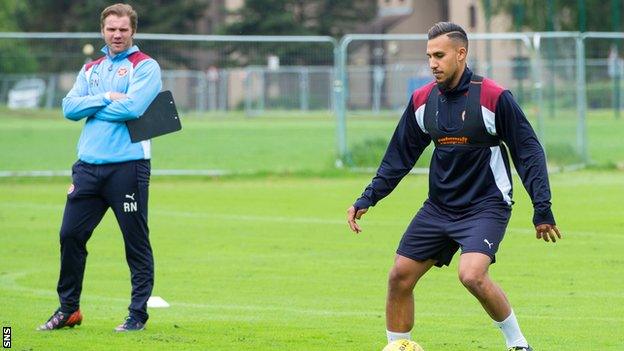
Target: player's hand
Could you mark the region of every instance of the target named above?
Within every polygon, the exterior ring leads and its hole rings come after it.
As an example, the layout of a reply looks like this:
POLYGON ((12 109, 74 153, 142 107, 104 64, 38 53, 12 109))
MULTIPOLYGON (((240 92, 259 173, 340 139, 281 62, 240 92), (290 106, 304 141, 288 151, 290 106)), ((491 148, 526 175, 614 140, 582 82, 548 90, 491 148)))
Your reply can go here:
POLYGON ((547 242, 551 241, 556 243, 557 238, 561 239, 562 235, 556 225, 546 224, 540 224, 535 227, 536 231, 536 236, 537 240, 542 239, 547 242))
POLYGON ((352 231, 356 233, 360 233, 362 230, 361 228, 356 221, 357 220, 361 219, 362 215, 366 213, 368 209, 367 208, 361 209, 357 209, 353 206, 352 206, 347 209, 347 221, 349 226, 352 231))
POLYGON ((121 100, 127 98, 127 95, 122 93, 116 92, 110 92, 110 99, 113 101, 117 100, 121 100))

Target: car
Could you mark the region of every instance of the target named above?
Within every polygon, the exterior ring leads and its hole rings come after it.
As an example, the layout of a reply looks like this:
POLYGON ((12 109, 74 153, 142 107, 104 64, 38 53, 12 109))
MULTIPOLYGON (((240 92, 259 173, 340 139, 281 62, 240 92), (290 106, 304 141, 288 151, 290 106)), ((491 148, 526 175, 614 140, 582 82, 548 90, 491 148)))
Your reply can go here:
POLYGON ((12 109, 23 108, 35 108, 39 106, 42 97, 45 91, 45 87, 46 85, 43 79, 37 78, 29 78, 20 80, 8 91, 8 107, 12 109))

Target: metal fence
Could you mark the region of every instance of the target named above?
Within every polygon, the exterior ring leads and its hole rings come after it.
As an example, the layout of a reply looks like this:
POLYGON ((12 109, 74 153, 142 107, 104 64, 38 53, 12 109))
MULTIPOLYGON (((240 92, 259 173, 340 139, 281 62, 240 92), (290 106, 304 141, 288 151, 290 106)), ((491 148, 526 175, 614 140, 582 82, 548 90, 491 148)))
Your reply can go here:
MULTIPOLYGON (((585 62, 583 42, 584 38, 578 33, 498 33, 470 35, 468 65, 477 73, 491 78, 511 90, 533 124, 552 164, 562 165, 585 164, 588 160, 587 151, 585 89, 585 62)), ((413 90, 432 80, 426 56, 427 35, 347 35, 339 43, 339 72, 343 88, 336 111, 338 126, 338 142, 339 154, 349 161, 354 157, 353 153, 364 146, 383 145, 390 135, 384 130, 385 135, 369 133, 350 133, 357 126, 356 119, 372 115, 391 116, 396 120, 400 116, 413 90), (385 142, 374 142, 381 137, 385 142)))
MULTIPOLYGON (((173 90, 180 110, 223 113, 243 113, 250 117, 277 110, 291 112, 325 111, 336 116, 336 152, 338 165, 349 158, 353 149, 368 138, 389 138, 389 133, 382 129, 378 135, 357 132, 352 127, 368 116, 397 119, 413 90, 431 80, 425 53, 427 35, 347 35, 338 42, 330 37, 290 36, 235 36, 138 34, 134 40, 143 50, 157 59, 163 70, 163 89, 173 90)), ((622 45, 624 33, 603 33, 549 32, 545 33, 495 33, 470 35, 469 66, 476 72, 494 79, 512 92, 534 125, 551 162, 562 165, 589 163, 586 118, 588 109, 612 110, 615 118, 619 118, 624 104, 622 45)), ((0 33, 0 91, 0 104, 19 106, 19 97, 32 102, 33 98, 23 91, 37 92, 36 107, 56 107, 70 88, 81 65, 101 55, 95 48, 103 45, 99 33, 0 33)))
MULTIPOLYGON (((330 37, 314 36, 227 36, 205 35, 137 34, 134 41, 143 51, 157 59, 162 68, 163 89, 173 90, 179 109, 190 111, 208 111, 235 112, 244 111, 248 115, 255 115, 271 109, 310 111, 315 110, 331 110, 334 104, 332 90, 335 40, 330 37)), ((102 55, 97 48, 104 46, 99 33, 0 33, 0 48, 20 48, 16 50, 0 50, 0 94, 0 103, 11 105, 20 90, 26 90, 36 83, 44 87, 37 97, 37 106, 48 107, 58 106, 61 100, 71 87, 78 71, 83 64, 102 55)))
POLYGON ((587 104, 590 109, 608 108, 613 110, 614 117, 619 118, 624 105, 624 88, 622 90, 624 78, 624 60, 622 52, 624 51, 624 33, 604 33, 590 32, 582 35, 583 41, 586 48, 585 55, 586 64, 587 104))

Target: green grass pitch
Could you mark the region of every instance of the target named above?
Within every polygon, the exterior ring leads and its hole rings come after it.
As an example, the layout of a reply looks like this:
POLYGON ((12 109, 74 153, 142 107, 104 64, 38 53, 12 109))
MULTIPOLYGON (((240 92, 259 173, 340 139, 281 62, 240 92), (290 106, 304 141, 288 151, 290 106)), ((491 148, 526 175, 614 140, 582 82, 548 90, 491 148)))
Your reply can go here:
MULTIPOLYGON (((212 178, 200 177, 152 177, 150 200, 150 230, 156 265, 155 294, 169 301, 171 308, 150 310, 151 317, 145 332, 119 335, 112 330, 126 316, 130 293, 129 272, 125 261, 121 234, 110 211, 88 242, 89 255, 82 298, 83 326, 45 334, 34 330, 59 306, 55 290, 59 266, 58 232, 69 178, 0 178, 0 325, 13 327, 13 350, 242 350, 380 350, 385 344, 384 310, 387 275, 401 234, 427 195, 427 176, 411 176, 360 221, 365 231, 357 236, 347 229, 345 210, 370 180, 370 176, 331 171, 334 154, 334 123, 323 117, 296 119, 203 119, 189 118, 182 133, 154 140, 154 168, 271 170, 285 173, 212 178)), ((493 278, 505 288, 526 336, 536 350, 622 350, 624 323, 624 261, 622 257, 624 224, 621 201, 624 196, 623 171, 597 169, 553 174, 551 180, 555 215, 565 238, 555 245, 535 240, 532 228, 530 202, 518 179, 514 179, 516 204, 506 237, 491 271, 493 278)), ((477 303, 457 280, 457 255, 451 267, 432 270, 416 287, 416 326, 412 335, 427 350, 504 350, 503 338, 477 303)), ((68 170, 75 157, 75 145, 80 125, 51 117, 59 111, 41 112, 42 118, 16 114, 0 118, 0 170, 68 170)), ((621 139, 622 122, 600 117, 591 123, 589 132, 604 141, 590 144, 593 159, 615 164, 624 160, 621 139)), ((367 119, 358 125, 350 125, 351 135, 388 135, 394 121, 367 119)))
MULTIPOLYGON (((154 169, 216 169, 249 173, 261 172, 266 173, 324 173, 333 168, 336 157, 336 122, 326 113, 321 112, 290 116, 285 111, 253 117, 245 117, 238 113, 209 117, 203 115, 182 113, 183 130, 163 138, 153 139, 152 146, 154 169)), ((63 119, 58 110, 25 111, 12 111, 0 106, 0 149, 4 150, 0 163, 0 171, 47 170, 67 170, 76 157, 76 145, 83 122, 73 122, 63 119)), ((600 167, 612 168, 616 165, 624 169, 624 144, 620 139, 624 132, 624 119, 617 120, 607 111, 593 112, 587 119, 590 160, 600 167)), ((373 153, 367 166, 376 168, 401 112, 387 112, 382 115, 375 117, 352 114, 347 121, 347 142, 352 152, 373 153), (352 150, 366 140, 381 140, 381 146, 373 150, 352 150)), ((572 110, 553 119, 547 119, 544 124, 545 144, 551 149, 550 160, 560 164, 579 162, 574 156, 576 141, 576 115, 572 110)), ((416 167, 427 167, 431 146, 424 152, 416 167)))
MULTIPOLYGON (((72 330, 44 333, 33 331, 58 306, 55 285, 58 274, 58 231, 68 180, 0 180, 1 267, 0 272, 0 322, 13 328, 14 349, 114 350, 135 347, 158 350, 237 350, 245 347, 257 350, 380 350, 384 344, 384 306, 386 275, 401 233, 424 198, 427 184, 425 176, 409 176, 390 197, 369 212, 362 222, 365 231, 358 236, 349 233, 344 217, 345 209, 368 181, 368 176, 319 178, 277 177, 242 179, 183 179, 152 178, 150 224, 156 263, 156 283, 154 293, 172 303, 169 309, 152 309, 146 332, 116 336, 111 330, 125 316, 130 287, 121 236, 112 215, 108 213, 89 243, 89 255, 82 301, 84 324, 72 330)), ((530 207, 526 195, 518 188, 513 218, 491 274, 506 289, 525 333, 536 349, 621 350, 624 308, 622 244, 621 235, 624 225, 619 203, 624 193, 624 178, 619 173, 595 171, 553 174, 554 209, 565 238, 554 245, 535 240, 530 225, 530 207)), ((456 259, 451 267, 431 271, 416 288, 416 325, 413 335, 427 350, 502 350, 502 338, 477 303, 456 280, 456 259)))

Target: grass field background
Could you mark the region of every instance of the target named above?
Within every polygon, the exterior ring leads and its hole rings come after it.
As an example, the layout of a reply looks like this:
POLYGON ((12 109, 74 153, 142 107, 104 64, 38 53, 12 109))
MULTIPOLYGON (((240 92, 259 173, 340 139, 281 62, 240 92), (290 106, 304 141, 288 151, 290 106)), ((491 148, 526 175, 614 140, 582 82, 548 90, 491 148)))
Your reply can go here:
MULTIPOLYGON (((332 172, 336 158, 336 123, 328 113, 315 113, 290 116, 285 111, 249 118, 239 114, 218 115, 211 117, 195 114, 182 114, 184 131, 152 140, 153 169, 217 169, 239 172, 289 173, 296 172, 332 172)), ((72 122, 61 117, 60 110, 25 111, 12 111, 0 107, 0 149, 5 150, 0 162, 0 171, 37 170, 67 170, 76 157, 76 144, 83 122, 72 122)), ((351 116, 347 123, 348 144, 356 159, 362 160, 358 166, 377 167, 400 114, 395 112, 375 117, 358 115, 351 116)), ((613 168, 618 166, 624 169, 624 144, 620 141, 624 132, 624 119, 616 120, 609 111, 596 111, 588 116, 587 123, 590 157, 593 164, 599 167, 613 168)), ((570 112, 544 122, 545 146, 553 152, 548 159, 555 164, 563 165, 579 162, 575 154, 576 140, 576 115, 570 112)), ((417 167, 427 167, 431 148, 427 149, 417 167)))
MULTIPOLYGON (((82 300, 83 326, 47 334, 33 331, 59 306, 54 286, 58 277, 58 232, 69 178, 2 178, 0 186, 0 324, 13 327, 13 348, 17 350, 117 350, 125 349, 174 350, 380 350, 385 343, 384 306, 387 274, 402 232, 427 195, 427 176, 408 176, 393 193, 365 216, 361 235, 349 233, 344 211, 370 180, 370 176, 332 170, 335 146, 334 123, 330 118, 208 119, 192 116, 186 120, 184 132, 154 141, 154 168, 212 169, 228 168, 240 171, 266 171, 255 175, 220 177, 153 177, 150 190, 150 229, 156 264, 155 294, 172 303, 169 309, 152 309, 146 332, 120 335, 111 331, 126 316, 130 290, 128 269, 124 258, 122 237, 110 211, 89 241, 89 255, 82 300)), ((536 350, 622 350, 624 346, 624 266, 622 233, 624 229, 621 200, 624 196, 624 173, 615 169, 596 169, 552 174, 551 179, 555 215, 565 238, 555 245, 535 240, 532 228, 530 201, 516 178, 514 213, 496 263, 491 269, 492 275, 506 290, 527 337, 536 350)), ((458 282, 456 257, 451 267, 433 270, 416 287, 416 326, 412 335, 428 350, 504 350, 502 337, 478 304, 458 282)), ((69 169, 75 157, 74 148, 81 126, 56 117, 58 110, 0 117, 1 170, 69 169)), ((589 122, 589 133, 603 141, 591 144, 592 156, 607 168, 622 161, 621 122, 600 116, 589 122)), ((387 134, 394 128, 394 120, 366 118, 349 126, 354 135, 377 131, 387 134)))

